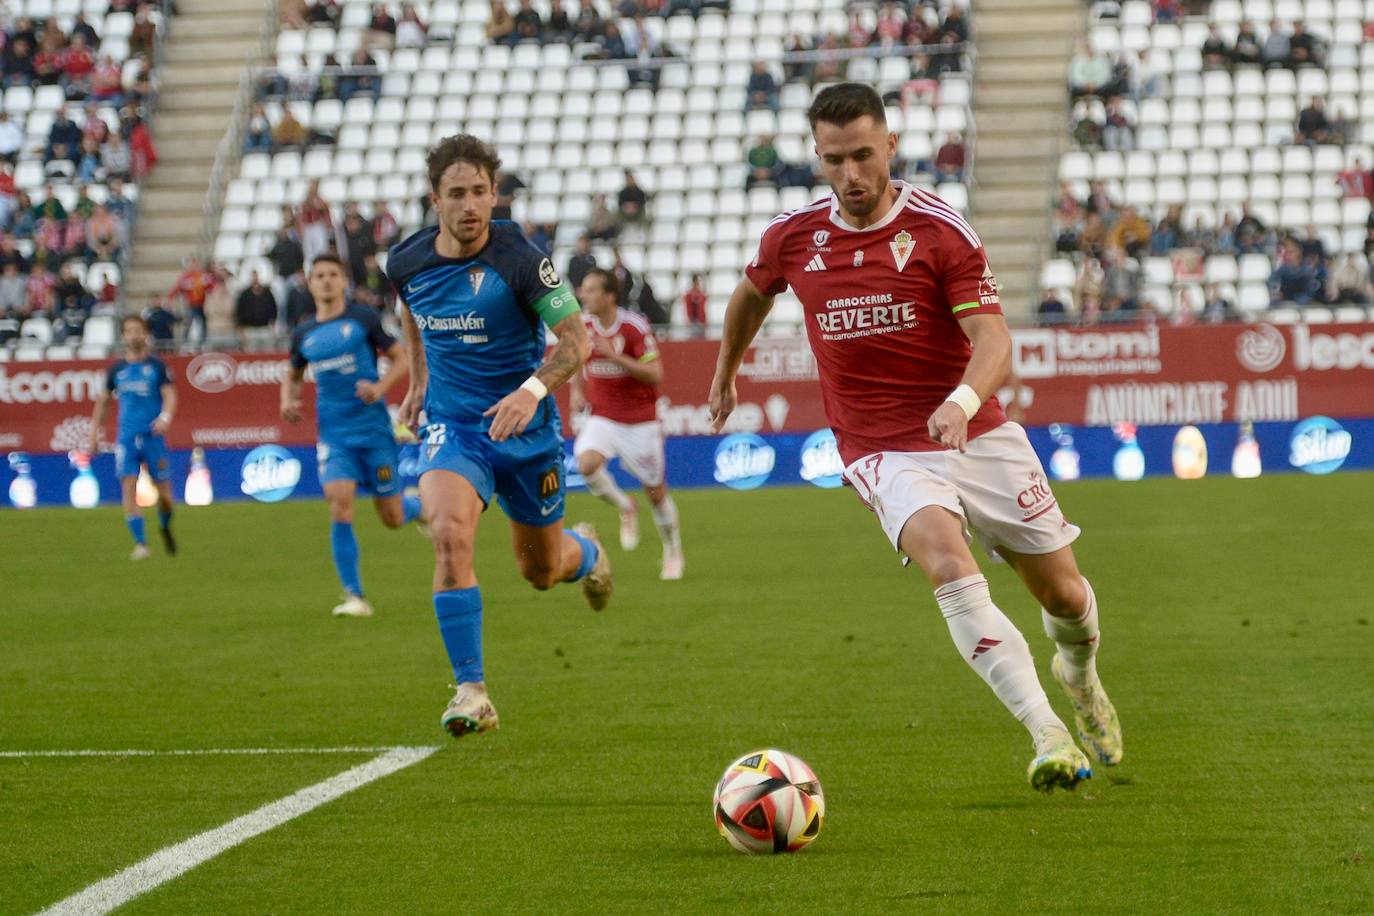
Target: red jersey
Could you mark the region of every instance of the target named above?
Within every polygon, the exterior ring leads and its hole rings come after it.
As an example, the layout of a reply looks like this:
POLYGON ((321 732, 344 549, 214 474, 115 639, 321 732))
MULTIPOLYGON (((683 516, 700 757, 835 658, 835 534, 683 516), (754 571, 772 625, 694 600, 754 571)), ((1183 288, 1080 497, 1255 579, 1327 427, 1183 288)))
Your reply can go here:
MULTIPOLYGON (((624 367, 593 351, 585 366, 585 392, 592 414, 621 423, 633 424, 656 421, 657 390, 655 386, 633 378, 624 367)), ((607 328, 602 328, 594 317, 584 313, 584 323, 590 338, 608 340, 617 352, 645 363, 660 358, 659 349, 650 326, 644 318, 623 308, 617 308, 615 321, 607 328)))
MULTIPOLYGON (((959 213, 932 194, 901 182, 893 183, 899 193, 890 211, 879 222, 860 230, 846 225, 834 196, 779 216, 764 230, 759 251, 745 273, 761 293, 772 296, 791 286, 803 305, 810 344, 816 356, 825 410, 846 465, 880 451, 936 451, 944 448, 929 437, 927 419, 960 383, 973 349, 958 323, 964 316, 1001 313, 998 292, 980 240, 959 213)), ((970 440, 999 426, 1007 419, 995 397, 987 400, 969 423, 970 440)))

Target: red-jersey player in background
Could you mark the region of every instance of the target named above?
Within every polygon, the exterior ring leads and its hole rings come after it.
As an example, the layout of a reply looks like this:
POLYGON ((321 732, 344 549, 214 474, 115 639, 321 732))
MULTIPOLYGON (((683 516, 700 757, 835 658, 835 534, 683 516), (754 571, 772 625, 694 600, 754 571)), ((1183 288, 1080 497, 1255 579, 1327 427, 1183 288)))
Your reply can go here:
POLYGON ((619 487, 606 466, 610 459, 619 456, 623 468, 641 482, 651 505, 651 511, 663 545, 661 579, 680 580, 685 570, 676 507, 666 487, 663 431, 657 419, 657 386, 664 374, 659 350, 650 326, 641 315, 618 307, 619 281, 610 271, 595 268, 588 273, 578 290, 592 352, 582 375, 573 377, 571 396, 574 414, 591 408, 573 446, 577 463, 590 491, 618 509, 621 518, 620 537, 622 548, 633 551, 639 543, 638 510, 634 500, 619 487))
POLYGON ((1027 775, 1036 789, 1072 788, 1092 770, 1044 695, 1026 640, 994 603, 969 547, 968 528, 977 534, 990 555, 1008 561, 1041 605, 1045 630, 1058 647, 1051 669, 1074 706, 1079 737, 1103 765, 1122 758, 1121 726, 1095 671, 1099 616, 1092 589, 1079 572, 1070 544, 1080 532, 1064 518, 1022 427, 1007 420, 994 396, 1010 372, 1011 341, 982 243, 966 222, 938 197, 888 177, 898 140, 887 128, 882 99, 867 85, 846 82, 821 91, 808 112, 822 171, 833 190, 832 196, 778 217, 764 230, 757 255, 730 300, 710 403, 717 432, 736 405, 735 378, 744 354, 778 295, 790 285, 801 301, 819 373, 825 409, 846 466, 845 477, 876 517, 893 545, 925 571, 959 652, 1031 734, 1035 750, 1027 775))

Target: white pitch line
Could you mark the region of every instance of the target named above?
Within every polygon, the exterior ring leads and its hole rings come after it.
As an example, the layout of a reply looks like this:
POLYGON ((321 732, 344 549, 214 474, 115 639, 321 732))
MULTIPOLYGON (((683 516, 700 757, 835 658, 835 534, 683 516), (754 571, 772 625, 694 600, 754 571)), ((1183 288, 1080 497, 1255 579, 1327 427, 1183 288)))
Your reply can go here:
POLYGON ((114 909, 234 847, 360 787, 418 762, 436 751, 438 747, 396 747, 367 762, 255 810, 225 824, 158 851, 149 857, 54 904, 37 916, 83 916, 108 913, 114 909))
POLYGON ((286 755, 357 754, 378 754, 401 749, 412 749, 393 746, 341 746, 337 747, 297 748, 231 748, 209 749, 118 749, 106 750, 94 749, 11 751, 0 751, 0 758, 59 758, 82 757, 157 757, 161 756, 286 755))

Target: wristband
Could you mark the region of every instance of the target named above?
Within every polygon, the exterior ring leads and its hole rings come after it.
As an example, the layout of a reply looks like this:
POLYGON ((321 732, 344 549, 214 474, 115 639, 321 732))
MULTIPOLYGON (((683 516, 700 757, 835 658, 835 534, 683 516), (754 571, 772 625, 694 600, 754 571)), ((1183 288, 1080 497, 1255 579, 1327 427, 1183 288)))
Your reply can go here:
POLYGON ((549 393, 546 385, 536 376, 533 375, 523 382, 520 388, 533 394, 537 400, 542 401, 549 393))
POLYGON ((972 419, 981 406, 982 401, 975 390, 967 384, 961 384, 946 397, 946 402, 953 402, 962 409, 968 419, 972 419))

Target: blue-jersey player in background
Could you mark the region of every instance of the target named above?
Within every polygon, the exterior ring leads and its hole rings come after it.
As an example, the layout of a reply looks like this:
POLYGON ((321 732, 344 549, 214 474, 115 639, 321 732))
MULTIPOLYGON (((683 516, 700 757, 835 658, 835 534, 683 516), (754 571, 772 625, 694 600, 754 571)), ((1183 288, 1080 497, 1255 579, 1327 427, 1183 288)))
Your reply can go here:
POLYGON ((412 361, 410 387, 401 409, 401 421, 414 425, 423 407, 428 424, 421 436, 421 491, 437 555, 432 594, 436 617, 459 688, 440 721, 453 737, 498 727, 498 718, 485 686, 482 653, 482 602, 473 567, 474 542, 479 516, 494 495, 510 520, 515 554, 522 574, 537 590, 580 579, 587 602, 598 611, 609 600, 612 584, 609 560, 590 525, 564 529, 563 449, 559 413, 549 392, 569 380, 591 351, 578 304, 543 252, 530 243, 513 222, 491 220, 499 160, 491 148, 468 134, 443 139, 428 154, 427 169, 438 225, 415 233, 391 249, 386 270, 402 301, 402 320, 412 361), (558 340, 546 359, 545 324, 558 340))
POLYGON ((384 395, 409 369, 404 346, 383 329, 377 311, 345 301, 346 281, 343 265, 336 255, 322 254, 313 261, 307 283, 317 309, 314 316, 303 321, 293 333, 290 350, 290 370, 283 380, 281 414, 289 423, 301 420, 301 387, 307 365, 312 369, 317 390, 318 458, 319 477, 330 509, 332 557, 345 592, 344 601, 333 609, 335 616, 370 616, 374 611, 364 596, 359 570, 359 550, 352 525, 355 497, 359 489, 372 494, 381 521, 393 530, 417 518, 423 524, 419 497, 402 495, 398 468, 398 450, 384 395), (392 362, 385 375, 379 378, 377 355, 383 354, 392 362))
POLYGON ((104 425, 111 397, 119 401, 115 454, 116 472, 121 484, 121 497, 126 523, 136 544, 130 559, 141 560, 150 556, 146 543, 143 511, 137 504, 136 487, 141 465, 145 466, 157 487, 159 528, 168 555, 176 555, 177 546, 170 527, 173 505, 168 458, 164 436, 171 423, 177 405, 176 392, 166 365, 150 353, 151 338, 146 322, 136 314, 123 318, 122 329, 125 357, 108 369, 105 388, 95 400, 90 437, 90 454, 99 454, 99 435, 104 425))

